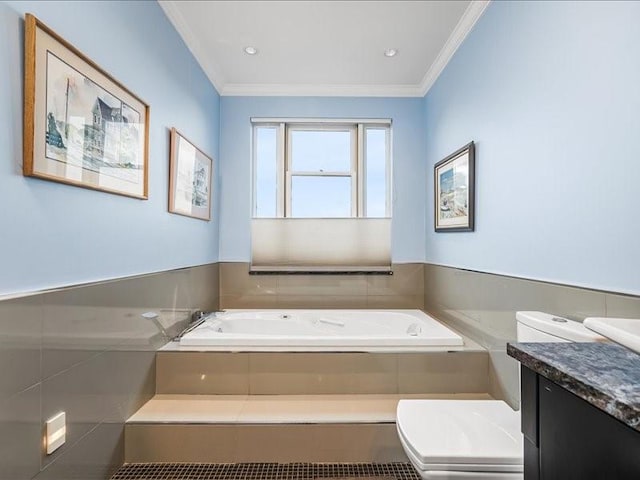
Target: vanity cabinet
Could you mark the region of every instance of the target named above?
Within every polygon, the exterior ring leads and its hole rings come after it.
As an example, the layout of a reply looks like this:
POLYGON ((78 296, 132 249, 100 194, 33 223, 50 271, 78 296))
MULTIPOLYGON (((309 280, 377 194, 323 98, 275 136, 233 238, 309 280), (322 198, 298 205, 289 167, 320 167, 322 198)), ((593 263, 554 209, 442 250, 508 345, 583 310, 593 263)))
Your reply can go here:
POLYGON ((640 480, 640 432, 627 425, 525 366, 521 366, 522 430, 524 437, 524 466, 525 480, 640 480))

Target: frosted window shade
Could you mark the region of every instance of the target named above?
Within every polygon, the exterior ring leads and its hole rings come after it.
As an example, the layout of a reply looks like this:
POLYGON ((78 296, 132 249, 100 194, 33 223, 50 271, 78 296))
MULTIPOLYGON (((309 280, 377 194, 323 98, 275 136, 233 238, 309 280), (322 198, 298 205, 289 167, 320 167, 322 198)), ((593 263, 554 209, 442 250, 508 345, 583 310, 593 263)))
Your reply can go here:
POLYGON ((267 270, 344 271, 353 270, 389 270, 391 265, 390 232, 391 218, 312 218, 253 218, 252 223, 252 271, 267 270))

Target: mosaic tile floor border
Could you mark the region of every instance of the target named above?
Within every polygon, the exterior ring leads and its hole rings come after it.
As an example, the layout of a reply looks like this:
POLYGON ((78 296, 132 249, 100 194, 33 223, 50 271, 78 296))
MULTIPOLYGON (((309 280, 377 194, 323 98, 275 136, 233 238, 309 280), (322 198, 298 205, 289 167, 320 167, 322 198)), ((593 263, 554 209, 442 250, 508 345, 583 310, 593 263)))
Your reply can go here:
POLYGON ((173 463, 148 463, 144 464, 124 464, 112 478, 112 480, 317 480, 349 479, 358 480, 420 480, 419 476, 409 463, 295 463, 289 464, 267 463, 219 464, 173 463))

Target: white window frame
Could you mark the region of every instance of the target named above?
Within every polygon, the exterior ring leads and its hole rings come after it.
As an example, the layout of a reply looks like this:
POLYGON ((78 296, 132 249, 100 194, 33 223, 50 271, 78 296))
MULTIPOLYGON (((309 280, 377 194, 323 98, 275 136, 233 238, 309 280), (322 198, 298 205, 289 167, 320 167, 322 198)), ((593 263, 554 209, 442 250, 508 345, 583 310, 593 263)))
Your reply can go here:
POLYGON ((391 164, 391 119, 310 119, 288 118, 284 119, 264 118, 252 118, 252 209, 251 216, 256 218, 257 210, 256 187, 256 152, 255 145, 257 128, 275 128, 277 140, 276 147, 277 176, 276 195, 276 218, 291 218, 291 199, 292 179, 296 176, 334 177, 351 177, 351 218, 359 218, 366 217, 366 129, 385 129, 385 175, 386 181, 385 218, 391 218, 392 193, 391 164), (346 131, 351 132, 351 159, 349 171, 293 171, 293 160, 291 156, 291 131, 346 131))

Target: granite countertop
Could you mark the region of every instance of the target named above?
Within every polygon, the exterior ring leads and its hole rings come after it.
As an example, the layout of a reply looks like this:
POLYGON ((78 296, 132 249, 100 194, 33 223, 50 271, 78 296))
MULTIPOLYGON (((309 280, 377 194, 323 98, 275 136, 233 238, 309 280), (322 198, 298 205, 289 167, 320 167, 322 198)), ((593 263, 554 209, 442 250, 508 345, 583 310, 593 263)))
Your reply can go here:
POLYGON ((506 353, 530 369, 559 385, 598 408, 623 422, 635 430, 640 431, 640 356, 627 348, 612 343, 508 343, 506 353))

